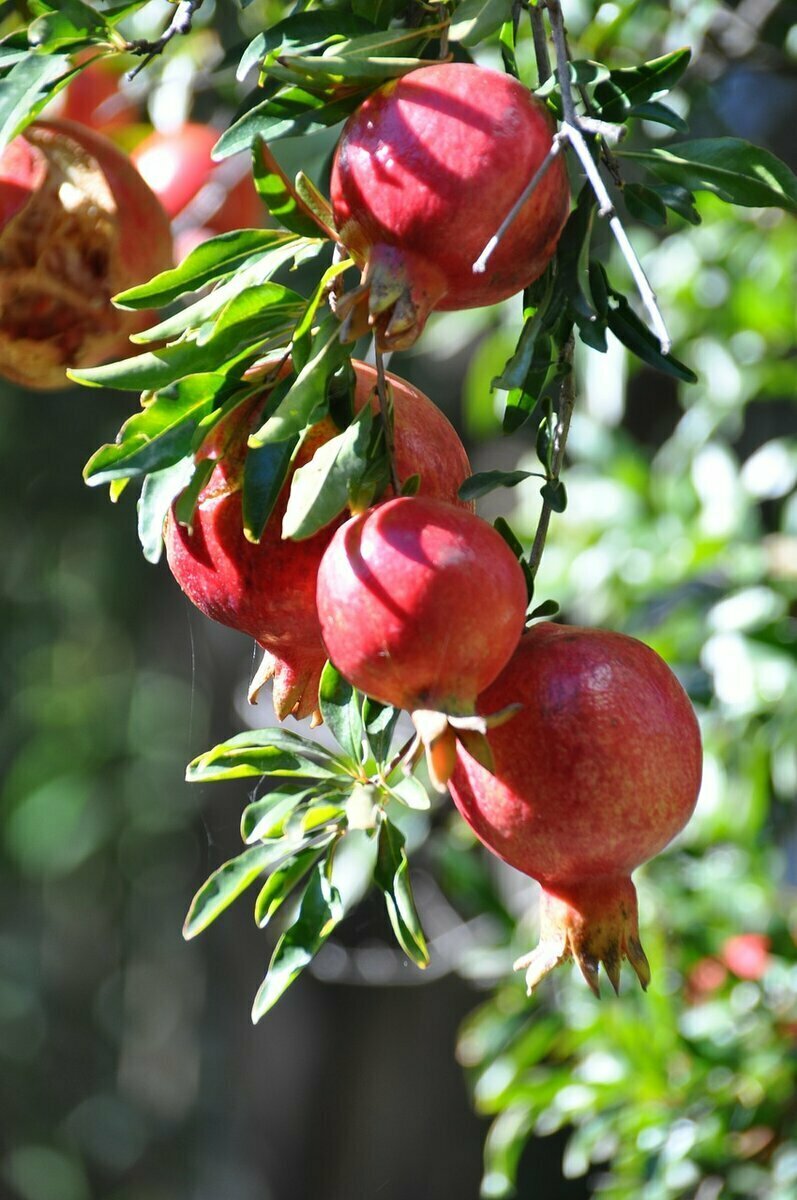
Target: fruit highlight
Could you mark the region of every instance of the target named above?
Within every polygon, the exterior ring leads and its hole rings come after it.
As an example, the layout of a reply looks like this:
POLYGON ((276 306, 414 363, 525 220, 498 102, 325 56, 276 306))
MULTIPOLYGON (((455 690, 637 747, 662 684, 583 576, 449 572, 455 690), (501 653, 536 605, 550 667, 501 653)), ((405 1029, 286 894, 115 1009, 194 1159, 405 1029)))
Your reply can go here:
POLYGON ((540 275, 552 257, 569 209, 567 174, 560 158, 554 161, 493 254, 487 274, 474 274, 473 264, 549 151, 555 126, 544 104, 510 75, 469 64, 445 63, 421 68, 376 90, 348 120, 336 151, 331 180, 331 199, 337 229, 344 244, 363 271, 363 285, 341 301, 339 313, 345 320, 344 335, 356 337, 370 324, 383 350, 406 348, 418 338, 431 310, 456 310, 493 304, 520 291, 540 275))
POLYGON ((503 673, 479 698, 479 711, 488 712, 513 703, 523 706, 512 719, 487 733, 495 765, 492 775, 461 748, 449 789, 458 810, 479 838, 500 858, 542 884, 540 945, 514 965, 525 970, 529 992, 555 965, 574 957, 593 992, 598 993, 600 963, 617 991, 622 959, 628 958, 644 989, 651 974, 638 934, 637 899, 630 872, 662 850, 686 824, 694 808, 700 783, 702 754, 698 724, 687 696, 665 662, 643 643, 622 634, 543 623, 528 630, 503 673))

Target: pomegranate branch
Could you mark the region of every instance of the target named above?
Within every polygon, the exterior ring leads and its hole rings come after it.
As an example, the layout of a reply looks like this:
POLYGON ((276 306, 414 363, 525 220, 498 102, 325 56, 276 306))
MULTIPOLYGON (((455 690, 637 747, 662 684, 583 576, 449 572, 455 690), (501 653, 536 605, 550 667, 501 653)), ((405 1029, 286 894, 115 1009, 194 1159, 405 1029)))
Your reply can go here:
POLYGON ((560 0, 541 0, 531 15, 541 83, 547 69, 547 52, 543 56, 540 35, 542 6, 548 10, 556 58, 556 72, 562 99, 564 118, 559 131, 553 138, 550 151, 497 231, 491 238, 473 264, 473 273, 480 274, 485 271, 489 258, 565 143, 570 144, 597 198, 599 216, 605 217, 629 268, 663 354, 667 354, 671 347, 671 340, 653 290, 622 224, 584 136, 585 132, 609 141, 618 141, 624 134, 620 127, 578 116, 569 79, 570 60, 560 0))
POLYGON ((388 457, 391 482, 396 497, 401 496, 401 484, 398 478, 395 459, 395 450, 393 432, 393 405, 386 378, 383 353, 375 341, 375 359, 377 375, 377 390, 380 410, 384 431, 386 452, 388 457))
MULTIPOLYGON (((550 475, 550 482, 557 482, 560 476, 575 400, 575 380, 573 367, 574 340, 572 332, 563 349, 560 363, 568 368, 561 385, 550 475)), ((540 563, 553 510, 549 501, 544 499, 543 504, 529 557, 529 567, 534 578, 540 563)))
POLYGON ((152 41, 144 40, 139 40, 127 43, 126 50, 131 53, 145 56, 142 62, 128 74, 128 78, 133 79, 141 71, 156 57, 162 53, 168 44, 175 36, 188 34, 191 30, 194 15, 202 5, 203 0, 180 0, 168 25, 160 37, 152 41))

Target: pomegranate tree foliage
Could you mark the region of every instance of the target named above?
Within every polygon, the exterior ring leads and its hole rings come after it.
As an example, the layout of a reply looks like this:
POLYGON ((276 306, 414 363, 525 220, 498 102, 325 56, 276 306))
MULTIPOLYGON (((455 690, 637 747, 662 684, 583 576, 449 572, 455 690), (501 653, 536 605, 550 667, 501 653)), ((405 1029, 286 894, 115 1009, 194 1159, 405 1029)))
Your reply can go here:
MULTIPOLYGON (((466 486, 473 497, 502 486, 520 488, 509 537, 526 565, 539 511, 537 474, 549 509, 567 512, 545 553, 537 586, 554 595, 572 620, 610 624, 642 636, 680 670, 703 717, 708 769, 699 815, 684 839, 643 874, 642 910, 661 919, 645 936, 659 983, 648 996, 596 1002, 564 977, 529 1003, 518 980, 504 984, 466 1023, 459 1046, 479 1110, 496 1118, 488 1139, 484 1196, 507 1196, 527 1136, 571 1128, 564 1171, 578 1176, 601 1164, 601 1193, 611 1196, 766 1196, 795 1187, 797 1165, 790 1106, 797 1075, 788 1051, 797 1020, 794 945, 778 884, 784 869, 771 835, 786 824, 797 781, 793 734, 797 708, 797 651, 793 626, 797 468, 793 440, 779 433, 755 447, 744 442, 747 403, 794 390, 788 363, 795 305, 788 274, 795 238, 778 210, 797 211, 795 178, 778 158, 735 137, 690 137, 686 120, 725 28, 722 9, 700 10, 573 10, 571 77, 588 116, 629 129, 604 163, 615 199, 660 299, 677 353, 663 352, 640 307, 625 262, 609 245, 593 191, 573 162, 574 207, 551 268, 522 298, 495 313, 438 317, 438 338, 485 334, 465 385, 473 427, 519 434, 525 457, 512 472, 482 471, 466 486), (627 370, 633 388, 656 390, 676 412, 654 458, 619 425, 627 370), (577 369, 583 377, 564 484, 553 457, 571 332, 578 336, 577 369), (767 934, 772 947, 751 978, 725 961, 725 941, 740 930, 767 934)), ((263 529, 298 438, 324 414, 353 347, 340 344, 326 289, 345 268, 333 262, 322 161, 293 177, 279 165, 303 136, 331 131, 377 86, 449 51, 456 59, 502 63, 565 115, 559 84, 538 79, 527 8, 510 0, 464 0, 443 5, 350 2, 242 4, 238 110, 216 148, 219 156, 251 152, 255 179, 273 226, 221 235, 193 250, 180 266, 120 298, 129 309, 164 308, 163 320, 141 336, 142 355, 79 374, 81 383, 142 393, 145 404, 89 462, 85 477, 119 495, 132 479, 142 482, 138 527, 147 557, 160 557, 162 519, 176 496, 186 522, 206 477, 197 454, 218 420, 258 390, 248 373, 266 354, 291 350, 293 373, 275 392, 257 442, 265 449, 244 499, 250 530, 263 529)), ((255 1003, 255 1018, 267 1011, 326 941, 369 875, 382 892, 402 952, 423 967, 429 953, 411 891, 404 836, 419 844, 465 916, 488 910, 493 922, 489 975, 503 978, 529 937, 504 882, 443 809, 429 828, 426 790, 394 764, 394 713, 360 697, 329 667, 322 682, 321 709, 341 751, 278 729, 242 734, 193 761, 188 779, 264 778, 272 789, 249 803, 242 816, 243 853, 217 870, 194 899, 185 933, 198 933, 249 886, 259 883, 254 915, 262 927, 289 912, 255 1003), (332 868, 345 864, 345 889, 332 868)), ((79 70, 72 56, 89 45, 111 54, 132 48, 154 76, 217 19, 194 5, 193 30, 156 45, 174 10, 165 7, 160 29, 140 25, 144 2, 114 5, 34 0, 29 24, 15 23, 0 44, 0 131, 8 140, 79 70)), ((385 480, 383 440, 369 439, 354 470, 385 480)), ((329 521, 343 509, 310 494, 295 501, 329 521)), ((481 948, 456 966, 484 979, 481 948)))

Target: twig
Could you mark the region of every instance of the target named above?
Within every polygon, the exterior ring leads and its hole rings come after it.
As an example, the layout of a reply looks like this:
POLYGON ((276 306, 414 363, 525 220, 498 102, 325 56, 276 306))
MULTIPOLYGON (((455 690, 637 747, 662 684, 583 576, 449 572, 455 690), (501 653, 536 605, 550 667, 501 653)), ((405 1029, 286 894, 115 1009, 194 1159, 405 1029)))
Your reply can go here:
POLYGON ((156 57, 161 54, 168 44, 175 36, 188 34, 191 30, 193 18, 204 0, 180 0, 176 7, 173 15, 169 24, 159 38, 153 41, 141 40, 130 42, 126 45, 126 50, 131 53, 145 56, 142 62, 128 74, 128 79, 133 79, 156 57))
POLYGON ((384 431, 386 450, 388 457, 391 481, 396 498, 401 495, 401 486, 396 469, 393 430, 393 408, 385 373, 383 353, 375 342, 375 361, 377 376, 377 390, 384 431))
POLYGON ((385 780, 389 779, 392 774, 418 742, 418 737, 416 733, 413 733, 395 754, 382 773, 382 778, 385 780))
POLYGON ((576 111, 570 79, 570 61, 560 0, 538 0, 538 4, 530 11, 540 77, 549 69, 544 41, 543 6, 548 10, 556 58, 556 74, 561 94, 564 116, 560 130, 553 138, 550 150, 519 198, 473 264, 472 271, 477 274, 483 273, 492 254, 566 142, 570 144, 580 163, 596 197, 599 214, 606 218, 631 273, 663 354, 667 354, 671 347, 671 340, 653 290, 621 222, 584 136, 584 131, 599 136, 606 141, 618 141, 621 135, 617 126, 579 116, 576 111))
MULTIPOLYGON (((565 449, 575 402, 575 380, 573 368, 574 338, 571 333, 564 347, 560 361, 569 368, 563 379, 561 384, 549 482, 558 482, 563 464, 565 449)), ((536 576, 542 555, 553 510, 547 498, 543 504, 529 557, 529 562, 532 578, 536 576)))
POLYGON ((530 17, 538 75, 538 83, 541 87, 552 74, 542 8, 536 6, 530 10, 530 17))

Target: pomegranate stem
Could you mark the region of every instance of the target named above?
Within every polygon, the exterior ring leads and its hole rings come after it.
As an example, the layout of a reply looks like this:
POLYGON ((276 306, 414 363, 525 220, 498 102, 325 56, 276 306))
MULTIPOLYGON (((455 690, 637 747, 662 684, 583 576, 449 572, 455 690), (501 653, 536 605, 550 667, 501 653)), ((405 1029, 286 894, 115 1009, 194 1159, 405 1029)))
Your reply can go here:
POLYGON ((386 450, 389 462, 390 476, 395 496, 401 496, 401 486, 396 469, 393 430, 393 408, 385 373, 384 361, 382 351, 375 341, 375 360, 377 376, 377 390, 384 431, 386 450))
MULTIPOLYGON (((562 381, 560 393, 556 428, 554 434, 554 446, 551 464, 550 482, 557 481, 560 475, 575 401, 575 379, 573 365, 574 339, 571 333, 562 351, 561 362, 569 368, 562 381)), ((544 500, 529 558, 529 565, 532 577, 536 576, 547 536, 552 510, 549 500, 544 500)))

